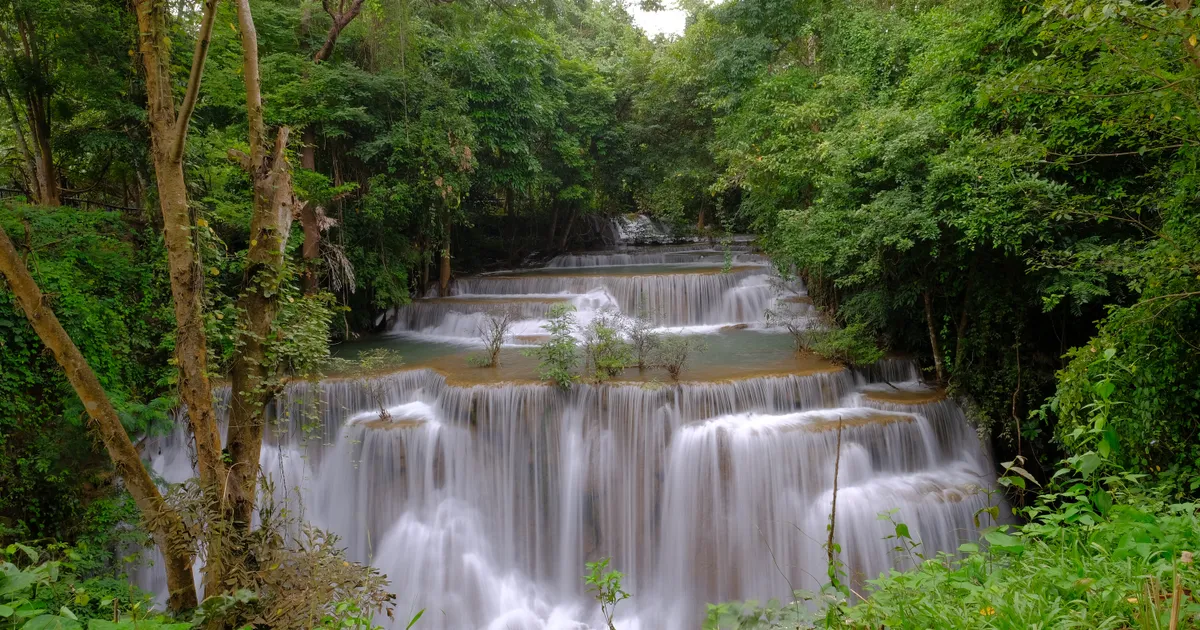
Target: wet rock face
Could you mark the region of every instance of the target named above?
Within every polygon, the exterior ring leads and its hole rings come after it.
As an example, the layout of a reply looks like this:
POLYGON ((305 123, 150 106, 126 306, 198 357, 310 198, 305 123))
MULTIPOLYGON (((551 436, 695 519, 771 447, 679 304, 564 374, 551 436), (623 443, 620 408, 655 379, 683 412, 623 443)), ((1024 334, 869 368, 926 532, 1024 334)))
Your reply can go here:
MULTIPOLYGON (((893 358, 854 372, 794 353, 787 333, 763 330, 762 312, 778 298, 769 269, 674 269, 663 273, 637 269, 595 271, 583 257, 571 261, 572 273, 494 275, 459 281, 455 298, 423 301, 396 319, 403 324, 393 341, 407 359, 404 371, 293 384, 279 396, 272 414, 279 425, 264 448, 263 462, 296 480, 306 519, 341 536, 352 558, 371 561, 390 577, 401 609, 440 611, 421 620, 422 628, 545 627, 602 627, 579 578, 587 561, 611 556, 613 568, 626 573, 625 588, 636 595, 619 612, 644 629, 689 630, 700 626, 706 602, 787 599, 793 588, 813 590, 826 571, 825 535, 837 486, 836 535, 854 583, 910 560, 894 553, 894 526, 877 515, 892 509, 930 556, 976 536, 975 514, 988 505, 992 466, 976 435, 952 400, 920 385, 914 364, 893 358), (559 301, 571 301, 581 314, 611 308, 626 313, 644 303, 663 307, 660 321, 707 337, 709 347, 675 384, 653 369, 630 370, 607 385, 579 384, 565 392, 537 381, 536 362, 519 351, 546 338, 538 318, 559 301), (498 304, 511 305, 523 319, 501 354, 502 368, 469 368, 473 320, 498 304)), ((188 466, 186 439, 167 439, 156 464, 178 473, 188 466)), ((682 251, 601 254, 593 262, 613 263, 616 255, 660 257, 682 251)), ((803 305, 803 287, 792 286, 789 299, 803 305)))

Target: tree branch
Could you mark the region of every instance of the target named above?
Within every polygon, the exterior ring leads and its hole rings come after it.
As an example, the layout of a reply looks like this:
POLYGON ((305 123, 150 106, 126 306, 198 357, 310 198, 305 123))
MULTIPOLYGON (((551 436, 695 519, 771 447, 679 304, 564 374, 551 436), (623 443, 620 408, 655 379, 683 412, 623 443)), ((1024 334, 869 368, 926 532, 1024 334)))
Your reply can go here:
POLYGON ((216 5, 218 0, 205 0, 204 8, 200 27, 197 37, 193 59, 187 88, 174 125, 170 154, 171 160, 177 160, 181 158, 183 153, 189 124, 198 96, 205 62, 211 37, 212 28, 215 18, 216 5))
POLYGON ((237 14, 243 52, 243 72, 246 91, 247 115, 248 119, 251 169, 261 168, 266 158, 264 137, 265 129, 263 114, 259 60, 256 30, 248 0, 236 0, 237 14))
POLYGON ((327 59, 331 56, 340 33, 345 27, 360 14, 363 4, 363 0, 354 0, 349 8, 336 14, 332 10, 327 1, 322 4, 333 20, 325 42, 313 58, 314 63, 319 63, 327 59))

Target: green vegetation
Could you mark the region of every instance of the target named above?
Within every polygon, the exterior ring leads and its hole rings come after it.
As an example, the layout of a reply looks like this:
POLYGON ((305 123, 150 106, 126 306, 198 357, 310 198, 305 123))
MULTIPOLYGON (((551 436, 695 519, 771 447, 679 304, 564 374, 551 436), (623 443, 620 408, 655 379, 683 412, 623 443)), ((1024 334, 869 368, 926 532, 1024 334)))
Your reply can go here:
MULTIPOLYGON (((1145 486, 1145 475, 1098 472, 1090 463, 1095 453, 1071 460, 1031 505, 1017 511, 1026 524, 989 528, 978 543, 963 544, 956 554, 925 555, 904 524, 895 523, 896 552, 911 561, 914 569, 853 582, 854 586, 814 593, 798 592, 796 603, 710 605, 706 629, 792 628, 986 628, 1071 627, 1167 629, 1193 627, 1200 619, 1200 605, 1189 596, 1200 584, 1200 573, 1193 558, 1200 541, 1200 504, 1182 499, 1176 484, 1145 486)), ((1009 481, 1025 485, 1027 473, 1009 463, 1009 481)))
POLYGON ((584 357, 584 370, 590 374, 595 382, 603 382, 621 374, 625 368, 634 365, 634 349, 626 340, 623 335, 627 324, 621 316, 610 312, 603 312, 596 315, 581 332, 582 340, 581 345, 584 357))
POLYGON ((574 371, 580 360, 577 341, 572 335, 576 326, 573 306, 564 304, 555 304, 551 309, 543 326, 550 336, 548 340, 537 348, 533 353, 539 360, 539 374, 541 378, 552 382, 562 389, 567 389, 579 379, 574 371))
POLYGON ((595 562, 586 563, 587 572, 584 576, 584 581, 588 591, 601 607, 601 611, 609 630, 616 630, 613 621, 617 604, 630 597, 629 593, 623 590, 622 585, 623 573, 608 570, 611 558, 604 558, 595 562))
MULTIPOLYGON (((1200 489, 1200 14, 1191 2, 952 0, 905 3, 751 0, 682 4, 690 19, 682 36, 649 39, 615 0, 456 2, 241 0, 168 4, 142 0, 2 0, 0 6, 0 262, 0 542, 0 626, 164 627, 206 615, 211 623, 363 626, 390 605, 371 570, 342 560, 335 541, 308 529, 305 542, 254 539, 259 453, 274 398, 287 381, 329 370, 329 343, 375 331, 382 314, 419 296, 448 293, 453 275, 509 267, 597 243, 597 225, 620 214, 647 213, 689 236, 754 231, 783 276, 803 279, 822 327, 794 314, 776 314, 802 348, 847 365, 873 364, 888 350, 919 357, 929 381, 945 386, 1011 464, 1005 490, 1019 522, 954 555, 925 558, 897 523, 896 540, 916 569, 881 577, 853 576, 797 605, 716 605, 713 624, 875 627, 1162 627, 1196 625, 1195 505, 1200 489), (146 441, 167 431, 178 406, 187 405, 199 480, 167 492, 142 465, 146 441), (153 540, 164 553, 175 619, 147 616, 143 595, 123 591, 124 554, 153 540), (223 444, 212 399, 216 382, 231 384, 232 429, 223 444), (208 552, 205 603, 191 585, 192 561, 208 552), (314 587, 314 576, 357 585, 352 591, 314 587), (224 511, 205 502, 220 487, 224 511)), ((583 378, 608 382, 629 367, 664 369, 676 381, 700 346, 695 338, 655 334, 646 320, 603 315, 579 331, 569 306, 555 305, 538 356, 542 378, 566 389, 583 378)), ((621 598, 620 575, 590 567, 607 620, 621 598)), ((491 318, 480 364, 497 366, 508 320, 491 318)), ((396 366, 384 355, 366 355, 367 371, 396 366)))
POLYGON ((707 345, 697 337, 684 335, 673 334, 660 337, 653 352, 655 367, 660 367, 666 370, 673 380, 677 380, 693 354, 707 351, 707 345))

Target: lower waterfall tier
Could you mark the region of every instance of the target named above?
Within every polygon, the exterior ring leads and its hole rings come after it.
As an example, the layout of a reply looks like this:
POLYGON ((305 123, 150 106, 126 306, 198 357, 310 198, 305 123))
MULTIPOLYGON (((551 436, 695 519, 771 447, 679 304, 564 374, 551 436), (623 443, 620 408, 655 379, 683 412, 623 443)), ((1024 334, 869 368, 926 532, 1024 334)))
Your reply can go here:
MULTIPOLYGON (((926 555, 976 537, 975 514, 988 504, 992 467, 971 426, 952 402, 918 389, 913 365, 894 360, 860 372, 839 369, 711 382, 579 385, 567 391, 540 384, 453 385, 433 370, 417 369, 375 377, 292 384, 281 394, 274 408, 275 426, 263 451, 264 470, 314 525, 339 533, 353 558, 373 563, 387 573, 398 596, 398 618, 424 608, 422 628, 599 628, 600 621, 581 580, 585 562, 609 556, 634 598, 620 607, 618 628, 685 629, 698 628, 706 603, 739 599, 789 598, 791 588, 817 588, 826 573, 825 541, 837 469, 836 536, 848 576, 856 585, 908 560, 892 551, 894 525, 878 519, 881 511, 906 524, 926 555)), ((163 441, 156 457, 159 470, 186 466, 186 440, 177 436, 163 441)))

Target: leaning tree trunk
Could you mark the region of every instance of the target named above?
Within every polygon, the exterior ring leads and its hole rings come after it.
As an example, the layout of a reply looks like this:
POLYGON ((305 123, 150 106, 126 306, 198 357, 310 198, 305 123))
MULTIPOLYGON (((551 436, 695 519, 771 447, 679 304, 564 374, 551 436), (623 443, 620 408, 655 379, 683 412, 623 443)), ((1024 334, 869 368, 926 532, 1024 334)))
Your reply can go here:
POLYGON ((34 330, 51 351, 82 402, 96 433, 108 452, 117 471, 134 500, 163 554, 169 592, 168 606, 176 612, 197 607, 197 598, 192 572, 192 562, 188 535, 179 514, 166 505, 157 487, 142 463, 139 454, 122 425, 111 402, 96 376, 51 309, 4 230, 0 226, 0 270, 34 330))

